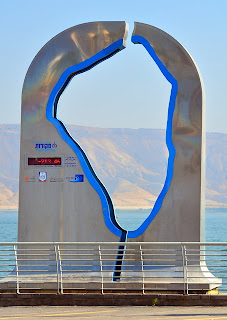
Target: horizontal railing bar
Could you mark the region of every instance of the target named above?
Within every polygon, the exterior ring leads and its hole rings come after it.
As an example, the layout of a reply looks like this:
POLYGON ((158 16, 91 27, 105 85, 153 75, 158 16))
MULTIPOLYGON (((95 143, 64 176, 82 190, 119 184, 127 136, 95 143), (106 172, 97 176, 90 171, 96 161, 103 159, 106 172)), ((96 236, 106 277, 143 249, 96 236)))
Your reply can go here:
POLYGON ((55 275, 56 274, 56 270, 52 271, 52 270, 45 269, 43 270, 19 270, 19 275, 22 273, 26 273, 30 272, 28 273, 32 272, 36 273, 43 272, 41 273, 46 272, 51 273, 55 275))
POLYGON ((84 253, 76 253, 78 254, 72 253, 65 253, 61 252, 61 256, 78 256, 76 255, 83 256, 97 256, 98 254, 98 250, 97 253, 88 253, 90 254, 84 253))
MULTIPOLYGON (((81 273, 91 272, 96 273, 100 273, 100 271, 96 270, 98 271, 90 270, 84 270, 81 269, 77 270, 64 270, 62 271, 63 275, 65 273, 69 273, 74 274, 79 273, 83 272, 81 273)), ((141 270, 121 270, 122 274, 129 273, 141 273, 141 270)), ((109 273, 113 272, 111 270, 107 271, 109 270, 103 270, 103 272, 109 273)), ((167 273, 170 271, 160 271, 160 273, 167 273)), ((147 270, 147 271, 144 270, 145 274, 147 272, 151 273, 151 272, 147 270)), ((158 274, 157 276, 158 278, 163 277, 158 274)), ((171 276, 168 277, 172 278, 172 274, 171 276)), ((89 275, 86 277, 89 278, 89 275)), ((179 278, 183 278, 181 277, 183 276, 179 277, 179 278)), ((20 271, 23 272, 25 271, 20 271)), ((140 277, 142 277, 141 275, 140 277)), ((182 271, 181 272, 182 274, 182 271)))
MULTIPOLYGON (((207 276, 208 278, 211 277, 207 274, 214 273, 218 273, 223 274, 227 273, 227 271, 218 271, 212 270, 212 272, 210 271, 204 271, 203 274, 207 276)), ((190 275, 187 277, 196 278, 196 276, 192 275, 190 277, 190 275)), ((226 276, 222 276, 223 279, 227 277, 226 276)), ((193 273, 193 271, 191 272, 190 270, 190 273, 193 273)))
POLYGON ((0 267, 3 267, 8 266, 6 267, 10 266, 8 267, 14 267, 16 265, 14 264, 3 264, 1 265, 0 263, 0 267))
MULTIPOLYGON (((62 270, 66 270, 63 268, 70 267, 94 267, 90 265, 62 265, 62 270)), ((100 269, 100 266, 93 266, 97 268, 99 267, 100 269)), ((110 268, 112 266, 114 269, 114 265, 111 265, 110 268)), ((73 269, 71 270, 75 270, 77 269, 73 269)))
MULTIPOLYGON (((20 291, 23 290, 23 291, 30 290, 41 291, 45 291, 45 289, 38 287, 21 287, 21 283, 20 286, 20 291)), ((56 292, 57 288, 56 287, 52 287, 47 290, 55 290, 56 292)), ((9 289, 11 290, 15 290, 16 288, 16 287, 13 289, 9 289)), ((9 290, 8 287, 7 290, 9 290)))
MULTIPOLYGON (((67 273, 67 274, 70 273, 73 275, 74 273, 76 276, 76 273, 87 273, 83 270, 79 270, 73 273, 71 272, 73 271, 64 271, 64 272, 62 275, 63 278, 64 276, 64 273, 67 273)), ((96 276, 92 275, 92 278, 96 278, 96 277, 100 279, 100 275, 98 276, 96 276)), ((87 270, 87 272, 94 272, 95 274, 95 272, 91 270, 87 270)), ((85 280, 86 282, 88 278, 89 280, 89 275, 85 280)), ((96 272, 100 274, 100 271, 98 271, 96 272)), ((67 276, 68 278, 68 275, 65 275, 65 278, 67 276)))
MULTIPOLYGON (((144 273, 149 273, 147 272, 152 273, 152 272, 155 273, 172 273, 174 272, 172 272, 168 270, 157 270, 151 271, 153 270, 144 270, 143 269, 144 273)), ((123 270, 125 269, 121 270, 122 273, 127 272, 138 273, 142 271, 140 270, 123 270)), ((181 271, 173 271, 175 272, 173 273, 181 272, 182 274, 182 269, 181 271)), ((160 277, 159 274, 158 277, 160 277)), ((170 277, 172 277, 171 275, 170 277)))
MULTIPOLYGON (((221 250, 217 249, 214 250, 210 249, 206 249, 204 250, 199 250, 202 252, 226 252, 227 250, 225 249, 219 249, 221 250)), ((189 251, 193 251, 191 250, 186 250, 189 251)))
POLYGON ((220 262, 227 262, 227 260, 223 260, 221 259, 217 260, 213 259, 200 260, 196 259, 191 259, 189 260, 188 261, 188 262, 192 262, 197 261, 202 262, 206 262, 210 261, 211 262, 215 261, 220 262))
MULTIPOLYGON (((64 269, 70 267, 75 267, 77 268, 82 267, 97 268, 99 267, 100 269, 100 266, 96 265, 80 264, 78 265, 73 264, 75 265, 67 265, 63 264, 62 266, 62 270, 66 270, 64 269)), ((107 267, 113 267, 113 269, 115 265, 114 264, 107 267)))
POLYGON ((17 261, 19 262, 20 261, 57 261, 53 259, 18 259, 17 261))
POLYGON ((187 265, 188 271, 193 272, 198 272, 199 269, 201 272, 207 272, 209 270, 210 272, 209 268, 211 267, 213 271, 215 269, 217 270, 223 268, 220 266, 216 266, 214 267, 210 266, 206 266, 206 269, 208 270, 204 270, 204 267, 192 267, 188 266, 187 265))
MULTIPOLYGON (((52 243, 48 245, 44 245, 47 247, 50 247, 48 248, 43 248, 43 244, 41 247, 37 247, 40 245, 38 243, 35 248, 34 246, 32 245, 36 243, 31 242, 32 246, 30 248, 28 244, 24 245, 21 245, 21 244, 17 246, 15 246, 17 249, 17 251, 31 251, 29 250, 36 251, 40 251, 53 252, 54 250, 54 245, 52 245, 52 243)), ((0 244, 1 246, 1 242, 0 244)), ((1 248, 0 250, 1 252, 1 248)))
MULTIPOLYGON (((117 242, 0 242, 0 246, 11 246, 24 245, 22 246, 29 245, 58 245, 79 245, 83 246, 90 245, 115 245, 117 246, 121 243, 117 242)), ((227 242, 128 242, 124 244, 128 246, 135 245, 133 246, 146 245, 163 245, 172 246, 176 245, 179 246, 186 245, 190 246, 194 245, 203 246, 227 246, 227 242)))
POLYGON ((81 259, 77 258, 79 259, 63 259, 61 260, 68 261, 93 261, 91 262, 95 261, 99 261, 100 260, 86 259, 81 259))
POLYGON ((157 256, 153 257, 155 258, 145 258, 142 260, 147 261, 152 261, 156 260, 163 261, 182 261, 182 257, 178 256, 174 259, 172 258, 157 258, 157 256))
MULTIPOLYGON (((210 268, 211 267, 216 268, 223 267, 227 267, 226 265, 218 264, 213 264, 215 265, 211 264, 206 264, 207 269, 209 267, 210 268)), ((217 263, 220 263, 222 261, 217 261, 217 263)), ((203 265, 200 266, 203 267, 203 265)), ((198 265, 197 266, 198 268, 198 265)))
POLYGON ((218 256, 227 257, 227 253, 226 255, 222 254, 224 255, 220 254, 198 254, 200 253, 195 254, 191 254, 187 253, 187 256, 190 256, 188 257, 198 255, 202 257, 211 257, 209 256, 214 257, 218 256))
POLYGON ((41 253, 25 253, 27 254, 23 253, 18 253, 17 256, 35 256, 33 255, 38 256, 46 256, 44 257, 49 256, 54 256, 54 252, 53 254, 47 254, 43 253, 45 254, 41 253))
POLYGON ((28 248, 24 249, 25 248, 19 248, 21 249, 17 249, 18 254, 23 254, 23 255, 27 254, 31 254, 31 252, 45 252, 46 255, 46 253, 48 254, 52 254, 50 255, 54 254, 54 250, 40 249, 29 248, 28 250, 28 248))
MULTIPOLYGON (((171 251, 181 252, 180 249, 175 249, 171 248, 169 249, 165 248, 165 249, 158 248, 154 249, 146 248, 142 248, 142 251, 147 251, 149 252, 158 251, 156 250, 161 251, 173 252, 171 251)), ((69 248, 71 249, 66 248, 62 248, 59 246, 62 251, 71 251, 69 252, 77 251, 81 252, 94 250, 95 248, 98 252, 98 247, 97 245, 94 249, 88 248, 89 249, 80 248, 82 249, 76 248, 69 248)), ((114 246, 113 248, 102 247, 101 250, 105 252, 113 251, 115 252, 118 247, 120 243, 118 243, 118 246, 114 246)), ((137 252, 138 250, 138 248, 127 248, 127 243, 125 243, 124 247, 125 245, 124 251, 137 252)), ((76 242, 75 245, 77 244, 76 242)))
MULTIPOLYGON (((145 256, 149 256, 152 255, 153 256, 157 255, 164 256, 162 255, 173 256, 178 256, 178 254, 172 253, 144 253, 143 251, 143 255, 145 256)), ((178 252, 181 253, 180 249, 178 252)), ((160 251, 158 249, 155 251, 160 251)))
MULTIPOLYGON (((176 276, 172 277, 162 276, 164 277, 154 276, 151 276, 143 278, 146 280, 149 279, 171 279, 169 278, 174 279, 178 279, 182 280, 183 277, 178 277, 176 276)), ((132 283, 135 283, 139 280, 142 280, 142 276, 140 277, 136 277, 135 281, 133 282, 134 278, 130 277, 128 277, 122 276, 121 278, 121 282, 124 279, 132 279, 132 283)), ((105 277, 103 278, 110 278, 112 282, 112 278, 108 277, 103 276, 105 277)), ((161 282, 160 280, 158 283, 161 282)))
MULTIPOLYGON (((22 264, 20 263, 18 267, 20 268, 23 267, 41 267, 52 266, 56 266, 56 263, 48 264, 44 263, 46 264, 22 264)), ((52 262, 57 262, 55 261, 49 261, 52 262)))
MULTIPOLYGON (((68 248, 70 249, 63 247, 62 248, 60 244, 59 246, 60 250, 65 251, 80 251, 84 252, 85 251, 89 251, 94 250, 90 248, 85 248, 83 247, 88 245, 87 244, 83 246, 82 244, 82 248, 68 248)), ((98 245, 95 244, 97 243, 93 243, 91 244, 95 247, 93 248, 96 249, 98 252, 98 245)), ((112 248, 106 249, 104 250, 111 250, 111 251, 116 249, 116 247, 112 248)), ((77 245, 77 243, 79 247, 81 244, 76 242, 72 245, 77 245)), ((118 244, 119 246, 119 243, 118 244)))

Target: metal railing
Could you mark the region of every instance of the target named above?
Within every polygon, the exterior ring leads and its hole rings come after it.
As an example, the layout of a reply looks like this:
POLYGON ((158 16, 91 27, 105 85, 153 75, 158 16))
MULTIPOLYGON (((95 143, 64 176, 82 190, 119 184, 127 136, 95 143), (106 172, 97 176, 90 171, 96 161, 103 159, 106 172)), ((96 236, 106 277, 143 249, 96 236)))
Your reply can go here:
POLYGON ((144 293, 155 292, 175 292, 187 294, 201 292, 208 292, 217 288, 219 292, 227 292, 227 243, 175 242, 171 243, 157 242, 142 242, 116 243, 112 242, 88 243, 51 242, 35 243, 20 242, 15 243, 0 243, 0 293, 7 292, 22 293, 27 292, 47 292, 66 293, 93 292, 97 293, 124 292, 144 293))

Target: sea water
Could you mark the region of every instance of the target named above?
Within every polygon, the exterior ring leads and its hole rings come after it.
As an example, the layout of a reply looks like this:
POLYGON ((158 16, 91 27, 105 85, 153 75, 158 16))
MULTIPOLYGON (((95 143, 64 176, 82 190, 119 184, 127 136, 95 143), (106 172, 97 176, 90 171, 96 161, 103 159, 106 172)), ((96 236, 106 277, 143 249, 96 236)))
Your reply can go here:
POLYGON ((0 211, 0 242, 16 242, 17 240, 17 236, 18 218, 18 212, 16 211, 0 211))

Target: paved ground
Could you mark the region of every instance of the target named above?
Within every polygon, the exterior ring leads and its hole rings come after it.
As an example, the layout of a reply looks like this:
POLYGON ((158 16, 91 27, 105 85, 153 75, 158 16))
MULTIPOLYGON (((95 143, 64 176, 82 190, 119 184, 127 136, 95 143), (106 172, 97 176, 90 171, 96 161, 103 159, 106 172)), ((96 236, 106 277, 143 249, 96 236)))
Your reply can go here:
POLYGON ((7 319, 14 319, 39 320, 46 319, 53 320, 82 319, 107 320, 111 319, 115 320, 124 319, 134 320, 132 319, 141 320, 153 319, 158 320, 197 320, 195 319, 206 320, 227 319, 227 307, 157 307, 159 306, 151 307, 140 307, 136 306, 124 307, 79 307, 75 306, 71 307, 66 307, 40 306, 38 307, 0 307, 0 320, 7 319))

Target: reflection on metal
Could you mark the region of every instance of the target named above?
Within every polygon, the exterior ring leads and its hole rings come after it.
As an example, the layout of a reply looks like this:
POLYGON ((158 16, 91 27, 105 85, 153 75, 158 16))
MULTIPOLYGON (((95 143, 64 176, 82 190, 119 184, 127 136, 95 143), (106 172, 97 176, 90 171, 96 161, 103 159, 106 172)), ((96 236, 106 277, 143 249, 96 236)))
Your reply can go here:
POLYGON ((14 293, 45 292, 68 293, 77 292, 95 292, 106 293, 123 292, 150 293, 159 291, 160 293, 167 290, 185 294, 204 293, 218 287, 220 292, 227 292, 226 243, 162 243, 136 242, 127 244, 122 268, 121 277, 118 282, 112 280, 116 254, 118 250, 119 243, 102 242, 94 243, 87 242, 79 243, 51 243, 36 243, 0 243, 1 264, 0 269, 0 292, 14 293), (137 265, 133 264, 131 258, 132 254, 136 257, 137 265))

